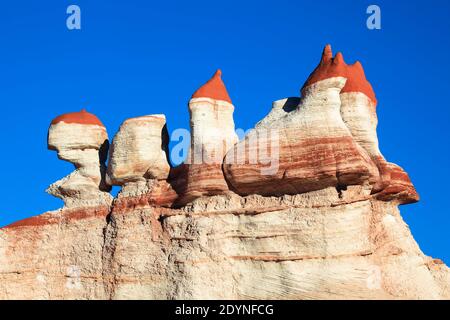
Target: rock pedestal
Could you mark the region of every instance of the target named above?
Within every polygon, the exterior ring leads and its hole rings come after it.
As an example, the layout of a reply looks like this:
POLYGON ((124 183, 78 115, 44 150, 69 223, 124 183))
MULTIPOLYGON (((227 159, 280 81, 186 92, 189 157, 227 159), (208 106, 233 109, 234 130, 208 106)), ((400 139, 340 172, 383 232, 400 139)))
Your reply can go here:
POLYGON ((57 151, 58 158, 73 163, 76 170, 69 175, 51 185, 47 190, 48 193, 62 199, 66 208, 101 205, 108 204, 112 201, 112 196, 107 192, 110 188, 105 181, 105 163, 107 156, 109 144, 106 129, 96 116, 84 110, 83 111, 65 114, 54 119, 51 123, 48 134, 48 149, 57 151))
POLYGON ((175 188, 180 195, 179 204, 187 203, 198 197, 222 194, 228 192, 228 186, 223 176, 222 167, 223 158, 228 150, 238 141, 234 126, 233 113, 234 109, 224 84, 221 78, 221 72, 219 69, 211 79, 194 93, 189 103, 191 138, 191 144, 185 163, 172 173, 175 188))

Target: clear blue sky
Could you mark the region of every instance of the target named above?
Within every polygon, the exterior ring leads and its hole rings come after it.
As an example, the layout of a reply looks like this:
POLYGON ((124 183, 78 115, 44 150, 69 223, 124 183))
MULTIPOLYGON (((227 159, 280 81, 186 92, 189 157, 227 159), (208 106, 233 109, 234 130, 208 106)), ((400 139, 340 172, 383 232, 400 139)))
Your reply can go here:
POLYGON ((299 95, 300 87, 318 62, 324 44, 331 43, 334 49, 342 51, 347 62, 360 59, 378 97, 379 137, 382 151, 388 160, 399 164, 409 173, 421 196, 420 203, 401 207, 403 216, 426 255, 442 258, 450 264, 450 220, 447 184, 450 180, 449 124, 450 120, 449 94, 450 90, 450 1, 359 1, 353 0, 309 1, 187 1, 109 0, 27 1, 4 1, 0 7, 0 105, 2 112, 2 129, 0 225, 60 207, 63 203, 44 192, 47 186, 72 171, 72 165, 57 159, 56 153, 46 149, 46 138, 49 121, 59 114, 86 108, 100 117, 112 138, 124 118, 162 112, 167 115, 169 131, 182 127, 188 128, 189 118, 187 104, 190 95, 220 67, 236 109, 234 116, 237 128, 249 129, 268 112, 274 99, 299 95), (371 31, 366 28, 366 7, 371 4, 380 5, 382 15, 382 29, 371 31), (66 27, 66 9, 72 3, 81 7, 81 30, 69 31, 66 27))

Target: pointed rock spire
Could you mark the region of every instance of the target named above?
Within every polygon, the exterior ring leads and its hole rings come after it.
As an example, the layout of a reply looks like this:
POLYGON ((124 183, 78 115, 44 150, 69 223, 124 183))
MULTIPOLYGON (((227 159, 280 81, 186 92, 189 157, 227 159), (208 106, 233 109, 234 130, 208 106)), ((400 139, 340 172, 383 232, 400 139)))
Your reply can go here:
POLYGON ((322 55, 321 64, 329 63, 331 61, 332 57, 332 52, 331 45, 329 44, 327 44, 324 49, 322 55))
POLYGON ((364 71, 361 63, 358 59, 353 65, 355 68, 361 70, 364 74, 364 71))
POLYGON ((202 97, 226 101, 232 103, 227 91, 226 87, 221 78, 221 74, 222 74, 220 69, 218 69, 210 80, 209 80, 192 95, 192 98, 200 98, 202 97))
POLYGON ((333 64, 337 65, 341 65, 344 64, 345 66, 345 60, 344 62, 343 54, 340 52, 338 52, 333 60, 333 64))
POLYGON ((364 70, 360 62, 358 61, 351 65, 347 65, 344 60, 343 54, 339 51, 332 59, 332 51, 330 45, 326 45, 323 51, 321 62, 310 75, 301 90, 319 81, 335 77, 343 77, 347 78, 346 84, 341 91, 341 93, 350 92, 360 92, 364 94, 376 105, 377 101, 375 94, 371 85, 367 80, 365 76, 364 70))
POLYGON ((360 92, 364 94, 376 105, 377 101, 376 96, 370 83, 366 79, 364 70, 361 63, 358 61, 351 65, 346 65, 346 73, 347 81, 345 87, 341 91, 341 93, 352 92, 360 92))

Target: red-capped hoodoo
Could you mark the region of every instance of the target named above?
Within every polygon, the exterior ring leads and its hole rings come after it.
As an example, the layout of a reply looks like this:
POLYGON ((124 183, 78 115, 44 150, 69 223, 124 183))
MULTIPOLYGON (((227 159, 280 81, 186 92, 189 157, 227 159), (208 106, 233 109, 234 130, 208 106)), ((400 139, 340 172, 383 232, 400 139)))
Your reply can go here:
POLYGON ((84 109, 80 110, 82 111, 77 112, 67 113, 59 116, 52 120, 51 124, 55 124, 60 122, 71 123, 81 124, 96 125, 104 127, 103 123, 93 114, 88 112, 84 109))
POLYGON ((328 43, 324 49, 320 63, 308 78, 303 87, 304 88, 317 82, 328 78, 341 76, 347 78, 346 84, 340 93, 351 92, 360 92, 364 94, 373 101, 376 106, 377 100, 371 84, 367 80, 362 66, 359 61, 351 65, 347 65, 344 60, 342 53, 339 51, 333 59, 331 47, 328 43))
POLYGON ((192 95, 192 98, 199 98, 204 97, 213 99, 226 101, 232 103, 227 91, 226 87, 221 78, 221 71, 222 70, 218 69, 210 80, 209 80, 192 95))

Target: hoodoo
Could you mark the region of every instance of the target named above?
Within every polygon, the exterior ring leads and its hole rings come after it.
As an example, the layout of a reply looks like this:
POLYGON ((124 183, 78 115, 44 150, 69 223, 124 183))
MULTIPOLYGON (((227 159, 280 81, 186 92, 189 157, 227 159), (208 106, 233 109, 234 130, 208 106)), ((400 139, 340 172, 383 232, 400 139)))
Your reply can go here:
POLYGON ((84 110, 55 118, 49 128, 48 145, 62 159, 75 164, 75 172, 50 186, 48 192, 66 201, 64 208, 20 221, 0 229, 0 299, 450 299, 450 269, 440 260, 426 256, 420 249, 398 210, 398 205, 418 201, 418 196, 406 172, 398 166, 386 161, 379 150, 377 134, 376 97, 360 63, 348 66, 339 52, 334 58, 330 46, 326 46, 319 64, 301 89, 301 96, 274 101, 271 110, 240 143, 234 130, 233 105, 218 70, 189 100, 191 143, 188 157, 182 165, 171 169, 167 157, 167 133, 164 115, 152 115, 128 119, 122 124, 113 140, 108 163, 108 176, 105 182, 105 163, 108 146, 107 131, 98 118, 84 110), (122 188, 113 201, 108 191, 110 183, 122 188))
POLYGON ((302 90, 303 95, 296 106, 289 105, 294 99, 285 100, 275 103, 272 110, 243 141, 239 142, 226 156, 224 167, 225 176, 235 192, 241 195, 258 194, 269 196, 280 196, 286 194, 297 194, 332 187, 340 189, 352 185, 364 185, 370 190, 370 185, 374 183, 373 177, 377 174, 376 168, 363 148, 357 144, 341 116, 340 111, 341 107, 340 92, 345 87, 346 79, 342 56, 338 55, 332 62, 329 57, 331 53, 328 46, 322 56, 320 76, 309 77, 314 80, 302 90), (264 165, 260 163, 256 164, 246 159, 246 155, 258 155, 262 153, 272 153, 276 151, 276 155, 273 160, 279 163, 272 174, 264 174, 264 165))
POLYGON ((229 189, 223 175, 222 168, 223 158, 228 150, 234 146, 238 140, 235 130, 233 116, 234 108, 225 86, 221 78, 221 71, 217 70, 213 77, 194 93, 189 103, 191 138, 190 148, 185 163, 173 171, 173 179, 176 179, 175 187, 180 196, 179 203, 185 203, 201 196, 208 196, 226 193, 229 189))
POLYGON ((333 59, 332 54, 331 46, 327 45, 323 51, 322 58, 319 64, 309 77, 302 88, 302 92, 306 92, 308 88, 317 82, 335 77, 344 77, 347 79, 345 84, 340 93, 341 106, 340 110, 343 121, 349 129, 354 139, 367 153, 377 168, 377 174, 373 178, 376 182, 371 192, 377 195, 378 198, 395 200, 401 203, 410 203, 418 201, 419 197, 407 174, 402 168, 395 164, 387 162, 384 158, 379 149, 378 139, 376 129, 378 121, 376 112, 377 100, 371 84, 367 81, 362 64, 358 61, 351 65, 347 65, 344 60, 342 53, 338 53, 333 59))
POLYGON ((100 120, 94 115, 83 109, 79 112, 67 113, 56 118, 51 122, 48 134, 48 149, 57 151, 58 157, 63 160, 73 163, 76 170, 66 177, 52 184, 47 190, 48 193, 62 199, 67 207, 75 207, 90 206, 102 204, 109 204, 113 198, 108 192, 110 188, 105 181, 105 173, 106 169, 105 165, 109 144, 106 129, 100 120))

